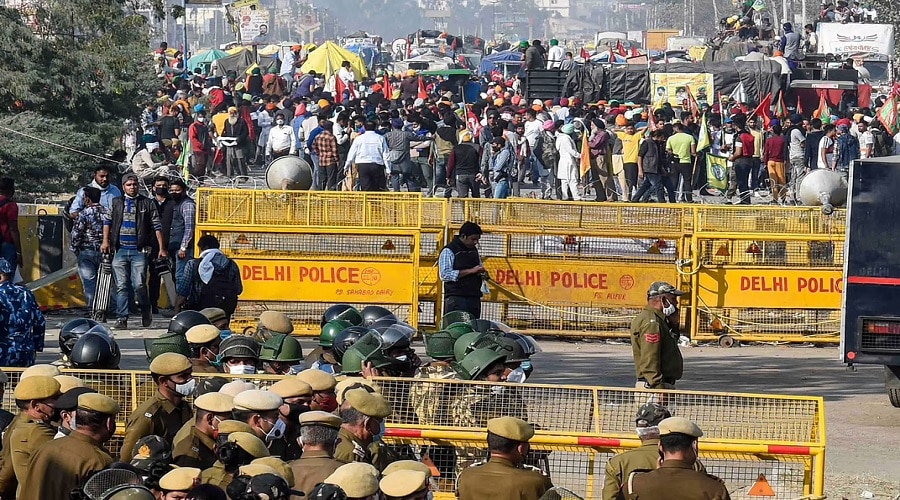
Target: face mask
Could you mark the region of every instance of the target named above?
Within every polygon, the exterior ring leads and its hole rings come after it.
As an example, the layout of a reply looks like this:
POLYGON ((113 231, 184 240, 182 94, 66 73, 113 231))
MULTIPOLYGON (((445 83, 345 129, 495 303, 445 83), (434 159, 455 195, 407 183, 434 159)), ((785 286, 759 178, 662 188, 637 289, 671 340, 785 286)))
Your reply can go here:
POLYGON ((183 201, 185 198, 185 194, 183 193, 174 193, 171 195, 174 201, 179 202, 183 201))
POLYGON ((321 410, 327 412, 333 412, 338 406, 337 401, 335 396, 329 395, 319 396, 317 403, 321 410))
POLYGON ((303 413, 310 411, 310 409, 308 405, 300 403, 288 403, 289 411, 288 418, 293 422, 297 422, 300 415, 303 413))
POLYGON ((663 311, 664 316, 669 316, 675 313, 677 309, 675 304, 673 303, 668 304, 670 305, 664 306, 663 311))
POLYGON ((279 439, 283 437, 284 435, 286 424, 279 418, 274 424, 271 430, 267 433, 265 437, 266 441, 271 441, 279 439))
POLYGON ((225 329, 227 330, 221 330, 220 333, 220 338, 223 340, 229 337, 233 334, 231 330, 229 329, 225 329))
POLYGON ((284 120, 278 119, 280 120, 276 120, 276 124, 280 126, 285 124, 284 120))
POLYGON ((408 361, 409 357, 406 355, 403 355, 395 357, 395 360, 402 363, 406 363, 408 361))
POLYGON ((286 375, 294 375, 298 374, 306 369, 305 362, 301 362, 299 363, 291 366, 288 371, 286 375))
POLYGON ((234 375, 249 374, 256 374, 256 367, 252 365, 229 365, 228 369, 230 374, 234 375))
POLYGON ((77 415, 73 414, 71 419, 70 426, 71 429, 77 429, 76 416, 77 415))
POLYGON ((190 396, 193 392, 197 384, 196 379, 192 378, 188 382, 181 384, 175 384, 175 392, 183 396, 190 396))
POLYGON ((202 123, 206 122, 205 121, 205 117, 197 117, 197 122, 202 123))
POLYGON ((514 383, 524 383, 527 378, 527 376, 523 368, 521 366, 509 372, 511 373, 507 375, 507 382, 514 383))
POLYGON ((168 195, 168 189, 163 187, 159 187, 161 188, 155 188, 155 194, 156 194, 163 197, 167 197, 168 195))

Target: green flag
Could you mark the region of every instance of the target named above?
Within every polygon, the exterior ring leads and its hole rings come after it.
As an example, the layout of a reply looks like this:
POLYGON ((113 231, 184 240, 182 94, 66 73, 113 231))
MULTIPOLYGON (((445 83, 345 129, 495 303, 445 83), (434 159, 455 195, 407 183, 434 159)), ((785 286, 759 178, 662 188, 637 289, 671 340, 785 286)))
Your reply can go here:
POLYGON ((711 142, 706 114, 704 113, 701 119, 701 126, 697 143, 697 151, 701 151, 711 146, 711 142))
POLYGON ((710 154, 706 154, 707 170, 707 177, 709 187, 715 188, 720 190, 724 190, 728 188, 727 171, 727 157, 710 154))
POLYGON ((898 110, 897 101, 895 95, 892 94, 884 103, 881 108, 877 112, 877 118, 891 135, 897 134, 898 128, 898 110))

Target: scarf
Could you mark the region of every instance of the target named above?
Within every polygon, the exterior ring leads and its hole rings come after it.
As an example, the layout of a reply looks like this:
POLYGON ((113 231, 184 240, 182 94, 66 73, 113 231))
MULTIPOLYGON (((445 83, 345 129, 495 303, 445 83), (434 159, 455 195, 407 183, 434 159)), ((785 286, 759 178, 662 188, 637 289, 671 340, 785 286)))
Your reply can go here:
POLYGON ((215 270, 212 261, 216 255, 223 254, 219 249, 212 248, 214 249, 208 249, 201 252, 200 257, 201 261, 198 267, 199 276, 204 284, 208 284, 215 270))

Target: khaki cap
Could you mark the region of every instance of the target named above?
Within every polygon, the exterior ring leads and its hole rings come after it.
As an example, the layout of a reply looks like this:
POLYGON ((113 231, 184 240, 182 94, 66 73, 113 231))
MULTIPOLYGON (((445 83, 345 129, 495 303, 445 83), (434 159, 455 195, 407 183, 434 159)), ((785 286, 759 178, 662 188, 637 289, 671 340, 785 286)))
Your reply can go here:
POLYGON ((264 474, 273 474, 282 477, 276 469, 269 465, 263 464, 256 464, 252 463, 247 465, 241 466, 239 468, 239 475, 244 475, 252 477, 264 474))
POLYGON ((287 482, 289 487, 293 487, 295 482, 293 472, 289 465, 278 457, 269 456, 271 457, 266 457, 255 459, 251 462, 251 465, 262 465, 270 467, 275 470, 277 475, 283 478, 287 482))
POLYGON ((227 314, 223 309, 219 308, 212 307, 210 308, 205 308, 199 311, 203 315, 212 323, 213 322, 225 319, 227 318, 227 314))
POLYGON ((386 476, 395 472, 406 470, 410 470, 425 473, 428 477, 432 477, 432 471, 430 467, 423 463, 415 460, 401 460, 391 463, 383 470, 382 475, 386 476))
POLYGON ((246 423, 236 420, 229 419, 220 422, 217 428, 220 435, 228 435, 233 433, 240 432, 252 434, 254 429, 246 423))
POLYGON ((345 399, 350 403, 351 407, 363 414, 370 417, 383 418, 390 416, 392 412, 390 405, 384 397, 376 393, 371 393, 363 389, 354 389, 349 391, 345 395, 345 399))
POLYGON ((233 432, 228 435, 228 442, 236 443, 239 447, 255 458, 261 458, 271 455, 264 442, 255 435, 251 433, 243 432, 233 432))
POLYGON ((94 411, 108 415, 116 415, 120 410, 120 405, 113 399, 100 393, 86 393, 79 396, 78 401, 78 407, 84 409, 94 411))
POLYGON ((201 410, 214 413, 229 413, 234 409, 233 399, 234 398, 226 394, 215 392, 210 392, 197 397, 194 401, 195 407, 201 410))
POLYGON ((683 434, 698 438, 703 436, 703 431, 693 422, 683 417, 671 417, 661 421, 658 426, 661 436, 672 434, 683 434))
POLYGON ((25 401, 45 399, 60 395, 60 383, 51 377, 36 375, 20 381, 15 387, 14 396, 15 400, 21 400, 25 401))
POLYGON ((202 324, 191 327, 185 334, 187 340, 189 344, 201 345, 206 344, 221 338, 219 329, 213 325, 202 324))
POLYGON ((487 424, 487 429, 490 433, 515 441, 522 442, 526 442, 534 436, 534 428, 527 422, 517 418, 507 416, 498 418, 490 419, 487 424))
POLYGON ((379 489, 379 483, 376 475, 374 475, 367 469, 373 469, 377 475, 377 470, 371 465, 359 462, 343 465, 337 469, 322 482, 335 485, 342 489, 348 498, 364 498, 376 494, 379 489))
POLYGON ((190 359, 180 353, 168 352, 159 355, 153 359, 149 367, 151 373, 166 376, 176 375, 190 370, 192 366, 190 359))
POLYGON ((310 385, 313 391, 326 391, 334 389, 338 383, 334 377, 334 376, 318 369, 309 369, 299 372, 296 377, 310 385))
POLYGON ((390 475, 386 475, 380 482, 380 489, 386 495, 393 497, 403 497, 424 490, 427 486, 428 475, 421 471, 415 470, 400 470, 390 475))
POLYGON ((260 326, 274 333, 278 333, 289 334, 293 332, 293 326, 289 317, 281 312, 269 310, 271 311, 265 311, 260 315, 259 322, 260 326))
POLYGON ((311 425, 321 425, 337 429, 341 428, 342 422, 341 418, 331 413, 320 411, 310 411, 300 414, 300 423, 301 427, 311 425))
POLYGON ((261 390, 249 390, 242 392, 235 396, 233 401, 235 410, 266 411, 277 410, 283 403, 283 399, 277 394, 272 392, 261 390))
POLYGON ((379 387, 362 377, 347 377, 339 382, 335 388, 336 397, 339 404, 343 404, 347 391, 355 389, 364 389, 371 393, 380 393, 379 387))
POLYGON ((37 375, 49 377, 54 377, 61 374, 59 368, 53 365, 47 364, 37 364, 25 369, 20 376, 20 380, 37 375))
POLYGON ((284 399, 289 398, 303 396, 312 396, 313 390, 309 384, 294 377, 289 377, 279 381, 270 386, 268 390, 278 395, 284 399))
POLYGON ((241 380, 234 380, 223 385, 218 392, 235 397, 242 392, 254 390, 258 390, 258 388, 255 384, 241 380))
POLYGON ((161 477, 159 481, 159 486, 161 490, 168 491, 179 491, 188 492, 199 484, 200 476, 202 471, 198 468, 188 467, 182 467, 171 470, 161 477))
POLYGON ((58 375, 53 377, 60 385, 60 392, 65 393, 74 388, 79 387, 87 387, 83 380, 77 377, 69 375, 58 375))

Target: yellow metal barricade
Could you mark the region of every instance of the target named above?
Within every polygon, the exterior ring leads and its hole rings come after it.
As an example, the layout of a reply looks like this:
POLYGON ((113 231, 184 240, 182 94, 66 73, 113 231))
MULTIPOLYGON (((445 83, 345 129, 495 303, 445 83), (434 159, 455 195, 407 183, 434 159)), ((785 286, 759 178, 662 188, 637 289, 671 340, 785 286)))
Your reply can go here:
POLYGON ((447 242, 446 220, 449 201, 443 198, 423 198, 423 212, 420 245, 419 278, 418 282, 420 311, 419 324, 428 327, 433 327, 439 324, 441 308, 442 286, 438 271, 438 256, 447 242))
POLYGON ((391 403, 394 412, 387 420, 387 442, 394 445, 408 445, 419 453, 428 454, 442 475, 438 483, 443 493, 453 492, 457 471, 487 455, 484 428, 489 418, 510 415, 520 417, 532 423, 537 431, 528 462, 549 474, 555 485, 565 487, 587 498, 600 498, 606 461, 616 453, 640 446, 634 431, 634 417, 640 405, 649 399, 661 400, 676 415, 691 419, 705 431, 700 443, 701 459, 709 472, 724 480, 733 498, 745 498, 762 473, 780 498, 821 497, 824 491, 825 418, 823 398, 747 394, 676 391, 649 392, 623 388, 474 382, 413 379, 380 378, 374 381, 391 403))
POLYGON ((322 311, 333 303, 349 303, 361 307, 370 304, 386 305, 402 319, 414 325, 418 324, 419 268, 421 230, 424 217, 435 218, 434 210, 425 213, 422 196, 416 194, 200 189, 197 194, 198 212, 197 237, 210 233, 219 239, 222 251, 238 263, 244 288, 233 322, 233 328, 254 327, 260 312, 270 309, 285 312, 295 322, 296 333, 318 335, 322 311))

